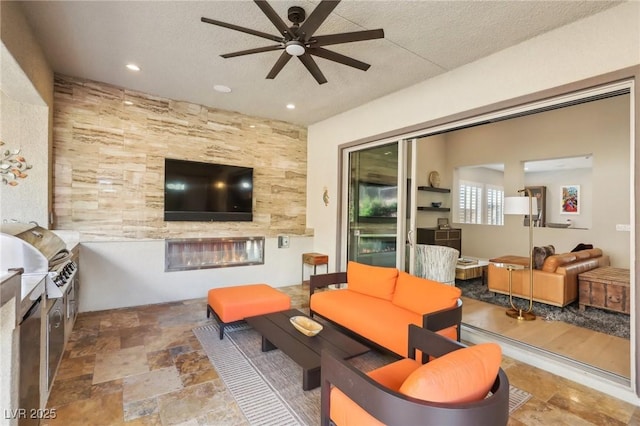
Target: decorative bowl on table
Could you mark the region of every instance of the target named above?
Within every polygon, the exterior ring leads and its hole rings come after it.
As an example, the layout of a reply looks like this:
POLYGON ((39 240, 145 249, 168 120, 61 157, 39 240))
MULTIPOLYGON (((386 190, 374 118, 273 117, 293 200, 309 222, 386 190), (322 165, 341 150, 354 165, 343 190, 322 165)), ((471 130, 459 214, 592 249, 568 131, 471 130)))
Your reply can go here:
POLYGON ((295 316, 290 318, 290 321, 296 329, 305 335, 311 337, 316 335, 324 328, 321 324, 305 316, 295 316))
POLYGON ((442 204, 442 202, 433 202, 431 203, 432 207, 436 208, 440 208, 442 204))

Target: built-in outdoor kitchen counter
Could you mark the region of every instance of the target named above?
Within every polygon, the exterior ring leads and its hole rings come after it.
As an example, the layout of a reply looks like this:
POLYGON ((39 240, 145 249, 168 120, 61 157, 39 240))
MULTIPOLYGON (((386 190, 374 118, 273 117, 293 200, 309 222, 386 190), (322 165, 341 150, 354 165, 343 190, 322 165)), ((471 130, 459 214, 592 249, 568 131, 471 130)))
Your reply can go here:
MULTIPOLYGON (((19 316, 21 297, 21 274, 15 271, 11 272, 4 272, 0 273, 0 357, 2 364, 0 371, 0 408, 14 409, 18 407, 18 376, 19 370, 18 365, 19 336, 17 327, 19 323, 19 316)), ((7 419, 4 424, 17 424, 17 418, 14 422, 7 419)))
POLYGON ((70 248, 58 235, 35 224, 3 223, 0 227, 0 264, 2 311, 2 352, 3 366, 1 376, 0 406, 5 409, 3 424, 16 425, 36 425, 47 416, 46 404, 54 377, 76 317, 76 303, 78 260, 78 250, 77 243, 70 248), (5 364, 4 360, 12 360, 5 364))
POLYGON ((2 365, 0 376, 1 396, 0 405, 3 409, 3 424, 16 425, 37 424, 38 410, 42 407, 40 374, 42 367, 42 355, 44 351, 42 315, 47 273, 34 273, 24 274, 21 269, 13 271, 3 271, 0 289, 2 305, 0 313, 0 341, 2 365))

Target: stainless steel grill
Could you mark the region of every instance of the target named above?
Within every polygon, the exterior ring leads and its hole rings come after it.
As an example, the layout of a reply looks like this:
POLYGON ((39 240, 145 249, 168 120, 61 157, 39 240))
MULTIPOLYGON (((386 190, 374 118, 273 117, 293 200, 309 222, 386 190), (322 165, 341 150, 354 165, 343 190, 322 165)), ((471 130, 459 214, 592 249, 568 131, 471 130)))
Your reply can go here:
POLYGON ((2 223, 0 227, 0 232, 4 235, 0 259, 1 269, 24 268, 24 274, 50 273, 51 280, 59 287, 63 287, 73 279, 77 266, 71 259, 71 255, 67 249, 64 241, 53 232, 41 227, 34 223, 2 223))

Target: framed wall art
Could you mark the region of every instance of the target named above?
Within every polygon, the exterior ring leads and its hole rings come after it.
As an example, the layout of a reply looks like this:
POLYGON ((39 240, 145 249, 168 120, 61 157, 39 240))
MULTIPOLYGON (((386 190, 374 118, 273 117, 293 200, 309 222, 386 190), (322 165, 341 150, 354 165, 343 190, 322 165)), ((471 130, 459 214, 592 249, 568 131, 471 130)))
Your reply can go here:
POLYGON ((560 194, 561 198, 560 202, 561 210, 560 214, 580 214, 581 203, 580 192, 580 185, 562 185, 560 188, 560 194))

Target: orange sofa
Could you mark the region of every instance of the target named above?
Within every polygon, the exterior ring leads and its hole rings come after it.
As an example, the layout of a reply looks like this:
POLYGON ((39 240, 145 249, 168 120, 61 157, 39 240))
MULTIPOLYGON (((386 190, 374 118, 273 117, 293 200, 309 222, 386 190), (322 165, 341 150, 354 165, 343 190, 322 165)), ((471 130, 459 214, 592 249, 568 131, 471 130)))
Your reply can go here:
MULTIPOLYGON (((563 307, 578 299, 578 275, 583 272, 610 264, 609 257, 603 254, 601 249, 595 248, 574 252, 551 255, 545 258, 541 268, 533 270, 533 301, 563 307)), ((488 289, 493 292, 509 295, 509 271, 499 264, 513 264, 526 266, 526 269, 512 270, 512 286, 513 296, 528 299, 530 287, 529 278, 529 258, 509 255, 491 259, 488 268, 488 289)))
POLYGON ((366 341, 403 357, 408 357, 408 329, 410 323, 438 333, 455 340, 459 340, 460 326, 462 311, 461 292, 459 288, 413 276, 394 268, 378 267, 349 261, 347 272, 332 273, 312 276, 310 280, 310 313, 321 317, 358 335, 366 341), (316 291, 329 285, 347 283, 347 288, 322 291, 316 291))

